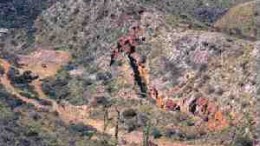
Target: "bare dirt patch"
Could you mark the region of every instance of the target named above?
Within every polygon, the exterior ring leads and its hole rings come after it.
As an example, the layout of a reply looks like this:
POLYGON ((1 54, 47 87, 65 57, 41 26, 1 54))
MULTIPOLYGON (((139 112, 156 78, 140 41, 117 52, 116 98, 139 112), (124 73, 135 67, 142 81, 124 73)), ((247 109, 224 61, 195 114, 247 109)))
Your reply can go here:
POLYGON ((38 74, 41 79, 44 78, 52 76, 54 76, 61 67, 61 66, 66 64, 67 63, 68 63, 71 58, 71 55, 67 52, 63 51, 59 51, 47 50, 40 49, 35 52, 34 52, 30 55, 18 55, 19 61, 18 59, 18 64, 20 64, 23 70, 30 70, 35 73, 38 74))

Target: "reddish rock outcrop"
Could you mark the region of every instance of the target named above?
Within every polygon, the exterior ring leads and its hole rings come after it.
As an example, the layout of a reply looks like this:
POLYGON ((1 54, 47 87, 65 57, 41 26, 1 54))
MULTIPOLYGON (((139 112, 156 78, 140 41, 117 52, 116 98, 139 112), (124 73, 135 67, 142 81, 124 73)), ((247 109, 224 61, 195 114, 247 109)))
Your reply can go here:
POLYGON ((129 61, 129 63, 133 71, 133 74, 135 82, 136 82, 140 89, 140 93, 142 97, 146 97, 147 95, 147 86, 149 82, 149 77, 148 70, 145 65, 146 62, 145 57, 140 54, 136 52, 136 46, 141 42, 140 37, 142 33, 142 28, 139 26, 133 26, 125 36, 120 37, 117 43, 117 46, 112 49, 112 52, 111 57, 110 66, 114 64, 120 57, 118 57, 125 53, 128 57, 129 61))
POLYGON ((180 107, 177 103, 170 99, 168 99, 167 101, 166 99, 165 108, 168 110, 175 111, 180 110, 180 107))
MULTIPOLYGON (((170 93, 175 94, 180 92, 179 86, 170 91, 166 93, 160 93, 156 87, 149 84, 149 71, 146 65, 146 58, 137 52, 136 48, 142 40, 139 39, 142 33, 142 28, 138 26, 135 26, 130 29, 129 33, 128 33, 120 38, 117 43, 117 46, 112 49, 111 60, 110 65, 112 65, 119 59, 124 56, 121 54, 126 54, 129 60, 129 63, 133 71, 133 75, 135 82, 139 87, 140 91, 142 97, 148 97, 156 102, 156 106, 162 109, 169 111, 180 111, 200 118, 208 125, 208 129, 213 130, 219 130, 223 129, 229 125, 225 117, 216 104, 215 104, 207 98, 203 97, 191 97, 182 99, 178 101, 173 100, 165 97, 170 93)), ((204 56, 202 58, 204 57, 203 63, 206 63, 208 54, 203 54, 204 56)), ((201 56, 198 57, 201 58, 201 56)))

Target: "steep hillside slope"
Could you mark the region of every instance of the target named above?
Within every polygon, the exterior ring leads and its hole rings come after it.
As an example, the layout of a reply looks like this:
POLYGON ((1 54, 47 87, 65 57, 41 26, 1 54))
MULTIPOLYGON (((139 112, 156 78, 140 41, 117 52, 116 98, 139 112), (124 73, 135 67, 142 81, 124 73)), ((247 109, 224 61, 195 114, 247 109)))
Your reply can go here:
POLYGON ((214 26, 222 30, 238 36, 247 38, 252 39, 257 39, 257 29, 257 20, 258 16, 257 7, 259 6, 260 2, 260 1, 251 1, 253 2, 249 2, 238 5, 232 8, 220 19, 214 24, 214 26))

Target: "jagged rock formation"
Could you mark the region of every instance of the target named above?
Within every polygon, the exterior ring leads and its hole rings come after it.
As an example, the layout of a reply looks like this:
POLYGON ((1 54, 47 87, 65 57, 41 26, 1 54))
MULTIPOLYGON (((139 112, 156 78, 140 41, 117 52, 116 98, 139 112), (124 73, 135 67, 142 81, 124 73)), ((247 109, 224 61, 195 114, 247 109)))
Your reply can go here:
POLYGON ((147 90, 149 81, 148 72, 146 68, 145 63, 146 63, 145 56, 143 56, 138 53, 137 52, 136 48, 139 43, 145 40, 145 38, 142 38, 140 39, 142 30, 141 30, 140 26, 133 26, 127 35, 121 37, 118 42, 116 48, 113 49, 111 56, 110 66, 113 65, 116 60, 120 54, 120 53, 124 53, 128 57, 129 63, 133 71, 134 80, 139 87, 141 96, 146 97, 147 95, 147 90))

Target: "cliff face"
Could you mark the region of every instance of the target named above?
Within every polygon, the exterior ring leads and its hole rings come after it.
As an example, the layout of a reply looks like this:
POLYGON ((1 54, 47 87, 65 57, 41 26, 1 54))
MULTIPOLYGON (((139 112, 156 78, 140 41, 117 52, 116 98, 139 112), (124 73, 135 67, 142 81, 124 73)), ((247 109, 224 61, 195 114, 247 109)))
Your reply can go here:
MULTIPOLYGON (((9 26, 14 28, 1 37, 1 81, 4 89, 13 94, 16 99, 35 106, 40 115, 52 112, 57 116, 52 115, 48 118, 60 119, 65 130, 76 135, 80 138, 101 141, 103 145, 126 145, 148 143, 159 146, 184 145, 190 144, 195 145, 241 145, 245 144, 252 145, 253 129, 256 125, 255 118, 257 80, 256 79, 257 71, 255 67, 258 55, 258 47, 254 30, 255 25, 251 25, 251 18, 254 17, 252 8, 254 1, 229 9, 233 5, 243 1, 237 1, 222 3, 218 1, 182 1, 168 0, 160 2, 151 0, 147 1, 128 0, 124 1, 110 1, 63 0, 59 1, 18 1, 10 1, 0 2, 1 11, 13 14, 13 10, 19 9, 19 18, 7 19, 13 22, 21 21, 21 27, 9 26), (26 83, 5 77, 11 69, 14 76, 25 77, 38 76, 31 81, 26 83), (228 29, 240 28, 242 34, 229 35, 228 29), (151 129, 149 139, 145 142, 145 132, 141 129, 151 129), (30 28, 36 28, 28 37, 28 31, 26 27, 30 23, 30 28), (24 4, 19 8, 15 7, 20 3, 24 4), (242 18, 246 23, 238 23, 242 18), (247 24, 248 28, 244 28, 243 24, 247 24), (72 124, 73 129, 68 128, 72 124), (29 4, 34 2, 34 6, 29 4), (27 38, 32 38, 30 42, 27 38)), ((27 117, 28 108, 17 107, 16 111, 31 121, 37 121, 37 119, 27 117)), ((70 140, 57 145, 74 145, 81 145, 70 137, 70 140)), ((56 129, 45 124, 43 128, 52 133, 56 129)), ((19 122, 25 124, 24 118, 20 118, 19 122)), ((1 12, 0 16, 7 16, 1 12)))

